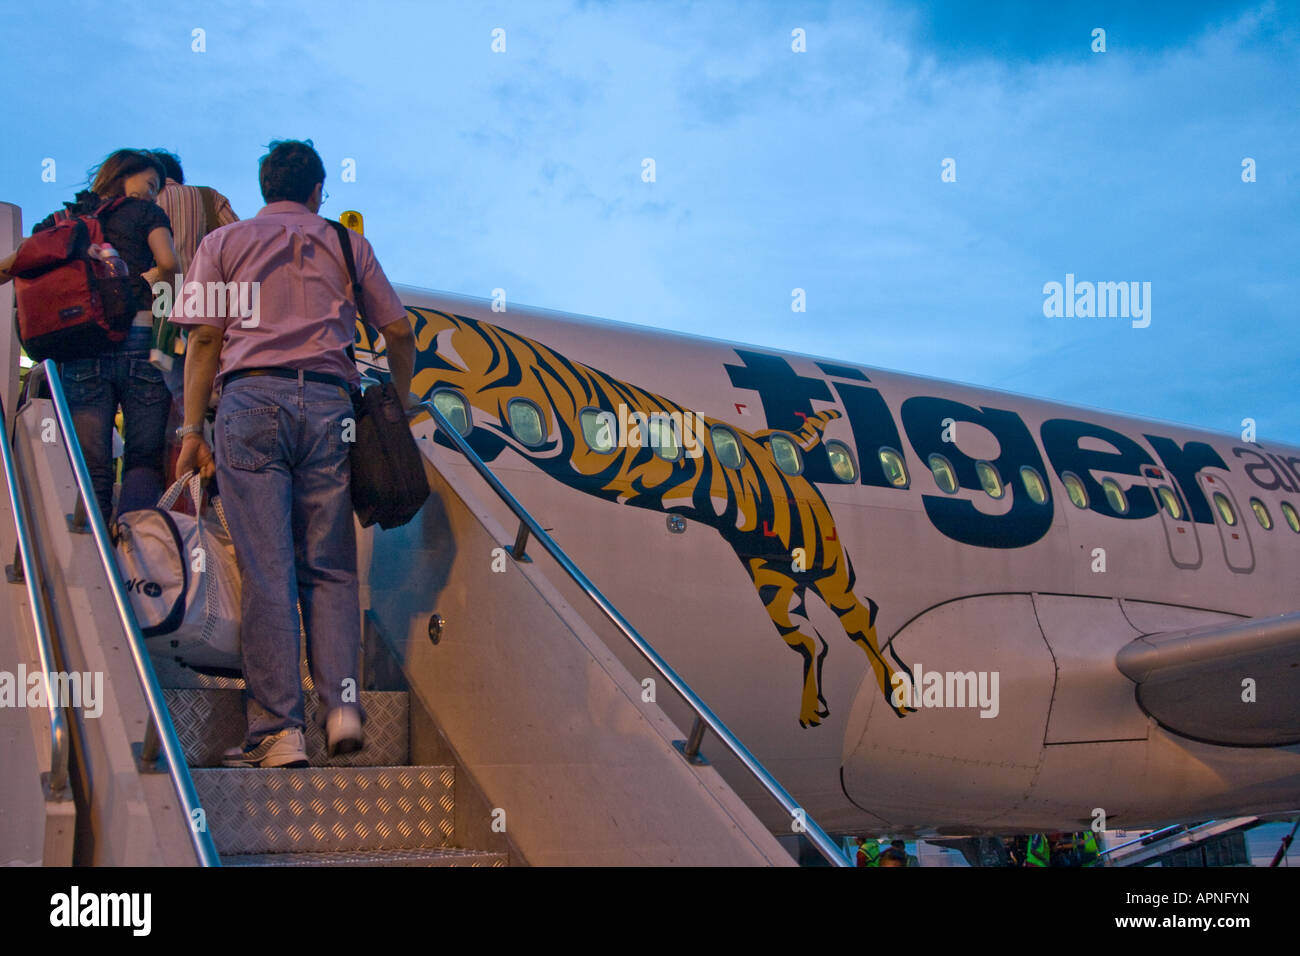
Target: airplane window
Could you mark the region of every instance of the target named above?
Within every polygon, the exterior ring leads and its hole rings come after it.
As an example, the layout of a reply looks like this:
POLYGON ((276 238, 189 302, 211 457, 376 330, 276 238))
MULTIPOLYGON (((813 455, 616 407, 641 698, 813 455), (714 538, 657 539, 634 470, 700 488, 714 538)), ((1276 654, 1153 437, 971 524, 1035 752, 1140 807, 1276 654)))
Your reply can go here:
POLYGON ((1089 501, 1087 493, 1082 481, 1076 474, 1067 471, 1061 474, 1062 481, 1066 488, 1070 500, 1077 508, 1086 509, 1089 501))
POLYGON ((510 427, 516 438, 526 445, 535 446, 542 444, 546 437, 543 430, 541 413, 537 406, 529 400, 517 398, 511 400, 508 405, 508 415, 510 427))
POLYGON ((1266 530, 1271 530, 1273 524, 1271 516, 1263 502, 1256 498, 1252 498, 1250 502, 1252 508, 1261 526, 1266 530))
POLYGON ((783 435, 778 434, 772 436, 770 440, 770 448, 778 468, 785 473, 792 476, 797 475, 802 471, 802 464, 799 448, 791 439, 783 435))
POLYGON ((943 456, 936 453, 929 456, 928 461, 938 487, 946 493, 952 494, 956 492, 958 486, 955 474, 949 461, 943 456))
POLYGON ((1042 478, 1036 470, 1030 466, 1022 466, 1020 470, 1021 478, 1028 496, 1034 503, 1041 504, 1047 500, 1048 495, 1047 490, 1042 478))
POLYGON ((739 440, 731 430, 723 426, 715 425, 709 430, 714 449, 721 464, 728 468, 739 468, 743 462, 743 455, 739 440))
POLYGON ((994 499, 1002 498, 1005 490, 1000 477, 995 467, 990 463, 983 461, 978 461, 975 466, 982 485, 987 494, 994 499))
POLYGON ((1102 480, 1102 486, 1107 500, 1113 511, 1119 514, 1126 514, 1129 509, 1125 494, 1116 481, 1110 477, 1102 480))
POLYGON ((462 436, 467 436, 471 429, 467 403, 461 395, 449 389, 438 389, 432 396, 434 406, 462 436))
POLYGON ((842 482, 849 483, 854 482, 857 477, 856 465, 851 451, 844 443, 832 440, 825 443, 826 449, 831 466, 835 474, 842 482))
POLYGON ((1225 496, 1221 493, 1216 491, 1213 495, 1214 502, 1225 524, 1233 527, 1236 523, 1236 516, 1231 504, 1225 496))
POLYGON ((1176 496, 1171 488, 1164 485, 1159 485, 1157 490, 1161 503, 1174 521, 1182 520, 1181 506, 1176 496))
POLYGON ((681 456, 681 450, 671 417, 664 415, 652 415, 648 424, 648 439, 657 456, 667 461, 675 461, 681 456))
POLYGON ((1300 515, 1297 515, 1296 509, 1287 502, 1282 502, 1281 508, 1288 524, 1294 532, 1300 533, 1300 515))
POLYGON ((903 457, 895 450, 888 447, 882 447, 879 451, 879 457, 886 477, 894 487, 906 488, 909 483, 909 479, 903 457))
POLYGON ((617 427, 613 420, 612 413, 606 413, 606 417, 602 418, 599 408, 586 408, 580 414, 580 422, 584 438, 592 450, 603 454, 613 452, 615 445, 615 437, 613 433, 617 427))

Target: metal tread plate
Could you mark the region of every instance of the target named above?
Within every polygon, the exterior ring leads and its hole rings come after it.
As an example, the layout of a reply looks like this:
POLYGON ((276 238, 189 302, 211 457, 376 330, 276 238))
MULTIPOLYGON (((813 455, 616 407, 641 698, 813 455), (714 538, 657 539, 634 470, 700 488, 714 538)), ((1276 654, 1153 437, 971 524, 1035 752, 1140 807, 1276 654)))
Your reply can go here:
MULTIPOLYGON (((313 766, 401 766, 409 760, 409 693, 362 691, 361 704, 366 714, 364 750, 332 758, 326 757, 326 741, 318 722, 320 708, 319 697, 312 691, 304 695, 307 757, 313 766)), ((162 691, 188 763, 192 767, 220 767, 223 750, 243 744, 246 722, 241 690, 172 688, 162 691)))
POLYGON ((196 769, 191 771, 208 827, 220 854, 237 854, 431 848, 449 846, 454 829, 454 768, 445 766, 397 767, 277 769, 196 769))
POLYGON ((450 847, 437 849, 340 852, 240 854, 222 857, 222 866, 275 866, 279 867, 350 866, 373 866, 442 867, 459 866, 482 867, 503 867, 507 865, 506 854, 486 851, 450 847))

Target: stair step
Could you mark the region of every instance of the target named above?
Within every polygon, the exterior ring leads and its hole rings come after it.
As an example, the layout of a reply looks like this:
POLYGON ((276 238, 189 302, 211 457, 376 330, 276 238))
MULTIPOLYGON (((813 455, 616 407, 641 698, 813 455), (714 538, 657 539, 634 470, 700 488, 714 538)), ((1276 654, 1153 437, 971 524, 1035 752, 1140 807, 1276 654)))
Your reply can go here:
POLYGON ((222 866, 368 866, 442 867, 459 866, 482 867, 503 867, 507 865, 506 854, 449 847, 437 849, 337 852, 239 854, 222 857, 222 866))
POLYGON ((281 769, 194 769, 192 774, 209 829, 220 854, 247 854, 433 848, 449 847, 454 829, 454 768, 449 766, 381 767, 281 769))
MULTIPOLYGON (((220 767, 223 750, 242 744, 247 725, 241 691, 228 689, 170 688, 162 691, 188 763, 192 767, 220 767)), ((365 747, 360 751, 331 758, 326 757, 326 741, 317 721, 320 706, 318 697, 313 691, 305 694, 306 745, 309 761, 315 766, 400 766, 409 760, 409 693, 364 691, 359 695, 367 718, 364 725, 365 747)))

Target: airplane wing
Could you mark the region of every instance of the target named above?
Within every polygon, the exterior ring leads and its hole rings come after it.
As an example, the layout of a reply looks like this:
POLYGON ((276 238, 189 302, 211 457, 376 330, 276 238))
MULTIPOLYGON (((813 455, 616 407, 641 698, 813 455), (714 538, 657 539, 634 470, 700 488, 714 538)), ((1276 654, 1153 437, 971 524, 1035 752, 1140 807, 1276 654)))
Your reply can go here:
POLYGON ((1116 657, 1116 666, 1137 685, 1137 700, 1142 709, 1173 733, 1211 743, 1232 746, 1281 746, 1300 743, 1300 611, 1287 614, 1142 636, 1121 649, 1116 657))

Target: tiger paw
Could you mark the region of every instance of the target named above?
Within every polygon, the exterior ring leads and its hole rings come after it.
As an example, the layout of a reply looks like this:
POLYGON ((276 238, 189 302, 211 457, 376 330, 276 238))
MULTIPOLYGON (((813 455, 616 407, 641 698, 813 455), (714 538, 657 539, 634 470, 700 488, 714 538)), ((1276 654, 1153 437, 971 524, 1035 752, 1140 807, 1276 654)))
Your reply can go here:
POLYGON ((829 715, 828 710, 822 709, 806 710, 800 715, 800 727, 807 728, 819 725, 825 717, 829 715))

